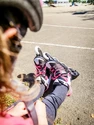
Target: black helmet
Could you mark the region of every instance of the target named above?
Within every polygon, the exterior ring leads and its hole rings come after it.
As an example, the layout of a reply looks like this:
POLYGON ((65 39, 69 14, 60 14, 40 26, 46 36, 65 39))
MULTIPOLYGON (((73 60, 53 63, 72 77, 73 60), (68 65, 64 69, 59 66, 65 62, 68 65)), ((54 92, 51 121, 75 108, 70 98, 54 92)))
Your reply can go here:
MULTIPOLYGON (((43 18, 42 7, 41 9, 40 1, 38 0, 0 0, 0 9, 1 9, 0 16, 1 17, 0 20, 2 20, 2 19, 1 15, 4 15, 2 14, 1 13, 4 11, 6 11, 8 7, 8 11, 10 8, 11 14, 13 10, 15 14, 16 11, 16 15, 18 16, 18 18, 22 19, 23 16, 24 17, 25 22, 27 26, 26 28, 30 27, 28 28, 32 31, 36 31, 35 32, 39 30, 40 30, 42 24, 43 18), (24 15, 22 16, 21 17, 21 14, 24 15)), ((6 14, 7 18, 10 16, 6 14)))

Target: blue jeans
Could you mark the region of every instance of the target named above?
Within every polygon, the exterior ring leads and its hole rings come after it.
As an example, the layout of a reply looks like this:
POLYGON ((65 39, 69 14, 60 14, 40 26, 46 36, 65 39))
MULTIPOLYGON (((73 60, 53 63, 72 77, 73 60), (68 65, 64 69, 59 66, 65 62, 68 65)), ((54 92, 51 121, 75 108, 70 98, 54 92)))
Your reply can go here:
POLYGON ((54 82, 53 85, 53 89, 54 87, 53 91, 44 98, 43 101, 45 103, 46 107, 47 117, 48 121, 48 125, 53 125, 53 123, 56 117, 57 111, 57 110, 64 100, 65 100, 67 92, 68 92, 68 88, 62 84, 58 82, 54 82))

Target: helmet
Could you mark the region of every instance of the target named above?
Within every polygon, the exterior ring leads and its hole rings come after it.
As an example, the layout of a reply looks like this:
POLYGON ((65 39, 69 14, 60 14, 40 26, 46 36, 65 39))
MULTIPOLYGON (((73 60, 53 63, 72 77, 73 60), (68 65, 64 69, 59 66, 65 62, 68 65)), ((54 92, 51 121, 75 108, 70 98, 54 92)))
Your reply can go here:
MULTIPOLYGON (((15 27, 16 28, 18 32, 17 31, 17 36, 13 36, 13 38, 10 38, 8 43, 8 48, 10 52, 17 53, 17 55, 20 51, 22 47, 20 42, 21 40, 25 35, 27 31, 27 28, 31 29, 30 30, 35 32, 40 30, 41 26, 42 26, 43 16, 41 5, 39 0, 0 0, 0 30, 2 27, 3 31, 5 31, 9 28, 11 27, 15 27)), ((12 64, 15 60, 15 56, 11 56, 11 58, 12 64)))
MULTIPOLYGON (((22 14, 24 18, 27 23, 27 27, 28 29, 28 26, 31 31, 35 31, 35 32, 40 30, 42 23, 43 19, 43 15, 41 7, 39 0, 0 0, 0 8, 5 8, 3 9, 5 12, 6 8, 7 8, 11 10, 11 14, 12 13, 12 9, 14 9, 15 13, 17 9, 18 14, 15 14, 20 17, 21 18, 23 17, 19 16, 19 13, 23 13, 22 14)), ((2 19, 1 17, 0 21, 2 19)), ((1 13, 3 12, 2 10, 1 13)), ((7 14, 6 15, 7 17, 7 14)))

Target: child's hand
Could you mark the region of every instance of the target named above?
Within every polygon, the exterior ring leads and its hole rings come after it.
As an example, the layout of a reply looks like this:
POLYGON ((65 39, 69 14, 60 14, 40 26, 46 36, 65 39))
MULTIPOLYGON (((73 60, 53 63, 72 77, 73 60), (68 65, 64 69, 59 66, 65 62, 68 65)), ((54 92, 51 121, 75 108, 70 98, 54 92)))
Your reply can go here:
POLYGON ((38 123, 40 123, 37 125, 48 125, 46 114, 46 108, 44 103, 39 100, 37 100, 35 106, 36 111, 38 119, 38 123))
MULTIPOLYGON (((44 103, 39 100, 37 100, 35 105, 35 109, 37 114, 38 120, 38 125, 48 125, 46 114, 46 108, 44 103)), ((9 114, 13 116, 23 116, 29 113, 27 112, 25 104, 23 102, 19 102, 16 106, 7 112, 9 114)))
POLYGON ((23 102, 19 102, 16 106, 9 110, 7 113, 13 116, 23 116, 27 114, 28 114, 28 112, 24 103, 23 102))
POLYGON ((17 30, 14 28, 9 28, 9 29, 5 31, 3 35, 3 39, 6 40, 13 37, 13 36, 17 34, 17 30))

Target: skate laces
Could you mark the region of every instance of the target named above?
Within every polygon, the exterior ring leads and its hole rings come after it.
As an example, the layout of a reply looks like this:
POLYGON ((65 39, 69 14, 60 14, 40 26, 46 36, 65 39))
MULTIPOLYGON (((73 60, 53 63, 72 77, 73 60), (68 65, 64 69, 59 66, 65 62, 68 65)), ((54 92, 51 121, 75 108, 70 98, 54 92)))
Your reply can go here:
POLYGON ((50 71, 52 74, 52 80, 56 80, 57 78, 61 76, 63 79, 64 80, 67 82, 67 78, 68 68, 64 65, 59 62, 55 59, 56 60, 53 59, 52 61, 48 61, 46 65, 46 67, 50 69, 50 71))
POLYGON ((34 61, 36 68, 36 77, 41 76, 39 75, 43 75, 43 77, 46 73, 46 64, 44 58, 40 56, 36 56, 34 59, 34 61))
POLYGON ((59 68, 61 69, 56 69, 52 67, 50 71, 51 71, 53 75, 52 76, 52 80, 55 80, 59 77, 63 75, 59 72, 63 69, 59 68))

